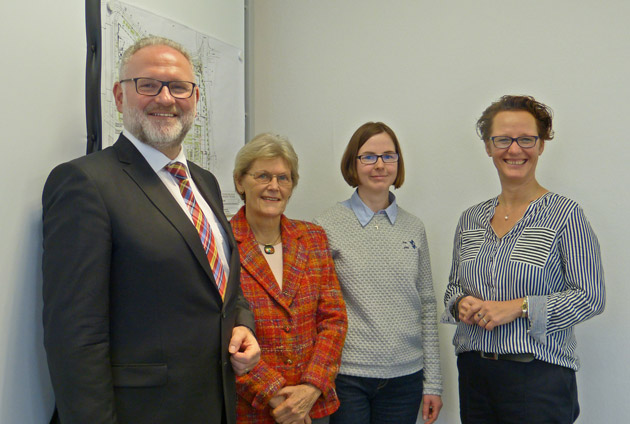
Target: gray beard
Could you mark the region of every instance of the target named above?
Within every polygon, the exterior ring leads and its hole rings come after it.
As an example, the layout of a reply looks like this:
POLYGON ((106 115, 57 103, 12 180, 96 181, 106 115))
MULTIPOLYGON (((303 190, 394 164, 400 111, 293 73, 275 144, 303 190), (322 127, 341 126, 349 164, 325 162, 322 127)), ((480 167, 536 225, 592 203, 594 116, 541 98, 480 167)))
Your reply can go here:
POLYGON ((194 122, 195 114, 194 109, 180 116, 174 124, 163 125, 156 124, 150 121, 143 111, 133 108, 129 108, 127 104, 126 98, 123 98, 123 120, 124 128, 127 130, 142 142, 158 150, 168 149, 180 146, 188 133, 194 122))

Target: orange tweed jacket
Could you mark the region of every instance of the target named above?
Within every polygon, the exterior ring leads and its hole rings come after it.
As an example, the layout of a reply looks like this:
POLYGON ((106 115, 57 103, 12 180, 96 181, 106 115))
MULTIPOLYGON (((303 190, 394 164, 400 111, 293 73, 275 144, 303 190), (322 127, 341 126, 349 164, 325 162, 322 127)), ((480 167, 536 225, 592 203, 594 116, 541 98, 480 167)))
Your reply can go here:
POLYGON ((256 242, 245 217, 245 206, 230 220, 239 249, 241 261, 241 287, 255 315, 256 335, 262 351, 261 359, 254 369, 245 375, 237 378, 237 423, 274 423, 267 401, 282 387, 304 383, 314 384, 323 393, 311 409, 310 416, 315 419, 332 414, 338 407, 339 402, 334 385, 347 329, 346 311, 324 230, 315 224, 281 217, 281 230, 283 249, 283 286, 281 290, 256 242))

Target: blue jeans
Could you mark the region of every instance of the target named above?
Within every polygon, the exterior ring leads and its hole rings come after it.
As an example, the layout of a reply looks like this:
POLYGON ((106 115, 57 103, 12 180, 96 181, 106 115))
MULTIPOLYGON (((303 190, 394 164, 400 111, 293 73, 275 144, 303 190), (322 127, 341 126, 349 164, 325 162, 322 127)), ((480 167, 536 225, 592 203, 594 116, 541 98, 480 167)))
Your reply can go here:
POLYGON ((415 424, 417 419, 423 395, 423 371, 421 370, 413 374, 389 379, 357 377, 339 374, 336 379, 336 387, 338 396, 340 400, 340 407, 335 413, 331 415, 330 424, 415 424))

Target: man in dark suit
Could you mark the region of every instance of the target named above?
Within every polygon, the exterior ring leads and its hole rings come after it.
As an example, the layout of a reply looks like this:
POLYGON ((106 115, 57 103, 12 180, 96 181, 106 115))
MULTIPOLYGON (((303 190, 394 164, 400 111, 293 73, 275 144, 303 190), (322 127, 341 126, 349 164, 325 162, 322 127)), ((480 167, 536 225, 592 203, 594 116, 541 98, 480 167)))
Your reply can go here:
POLYGON ((235 424, 235 374, 241 375, 252 369, 260 357, 260 350, 252 331, 255 321, 240 288, 238 250, 224 213, 218 183, 211 173, 186 160, 181 145, 194 120, 199 93, 189 56, 181 46, 166 39, 154 37, 141 40, 123 54, 119 80, 113 89, 118 110, 123 114, 124 130, 114 146, 58 166, 50 174, 43 192, 44 250, 43 260, 44 340, 59 419, 62 424, 132 423, 137 424, 235 424), (176 176, 169 165, 179 161, 186 182, 176 176))

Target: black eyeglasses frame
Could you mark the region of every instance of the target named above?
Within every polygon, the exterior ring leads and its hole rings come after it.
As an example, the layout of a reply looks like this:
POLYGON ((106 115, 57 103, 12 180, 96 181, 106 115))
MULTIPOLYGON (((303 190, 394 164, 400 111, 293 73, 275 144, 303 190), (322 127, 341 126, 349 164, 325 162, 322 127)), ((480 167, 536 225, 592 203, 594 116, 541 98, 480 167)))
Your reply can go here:
POLYGON ((508 149, 515 141, 520 148, 526 149, 533 148, 536 144, 536 142, 541 138, 537 136, 522 136, 514 138, 507 136, 495 136, 489 137, 496 149, 508 149), (501 147, 497 145, 495 140, 496 138, 511 139, 510 144, 504 147, 501 147), (530 139, 532 138, 535 140, 531 146, 522 146, 522 139, 530 139))
POLYGON ((152 97, 158 96, 161 92, 164 87, 167 87, 171 96, 178 99, 186 99, 190 98, 194 94, 197 84, 193 82, 177 80, 178 81, 164 81, 153 78, 145 77, 137 77, 133 78, 123 79, 118 82, 121 83, 133 81, 135 86, 136 92, 141 95, 152 97), (159 82, 161 85, 157 92, 155 94, 151 94, 141 93, 138 89, 138 80, 151 80, 159 82), (184 97, 179 96, 173 93, 170 86, 173 83, 183 83, 192 84, 192 87, 188 96, 184 97))

